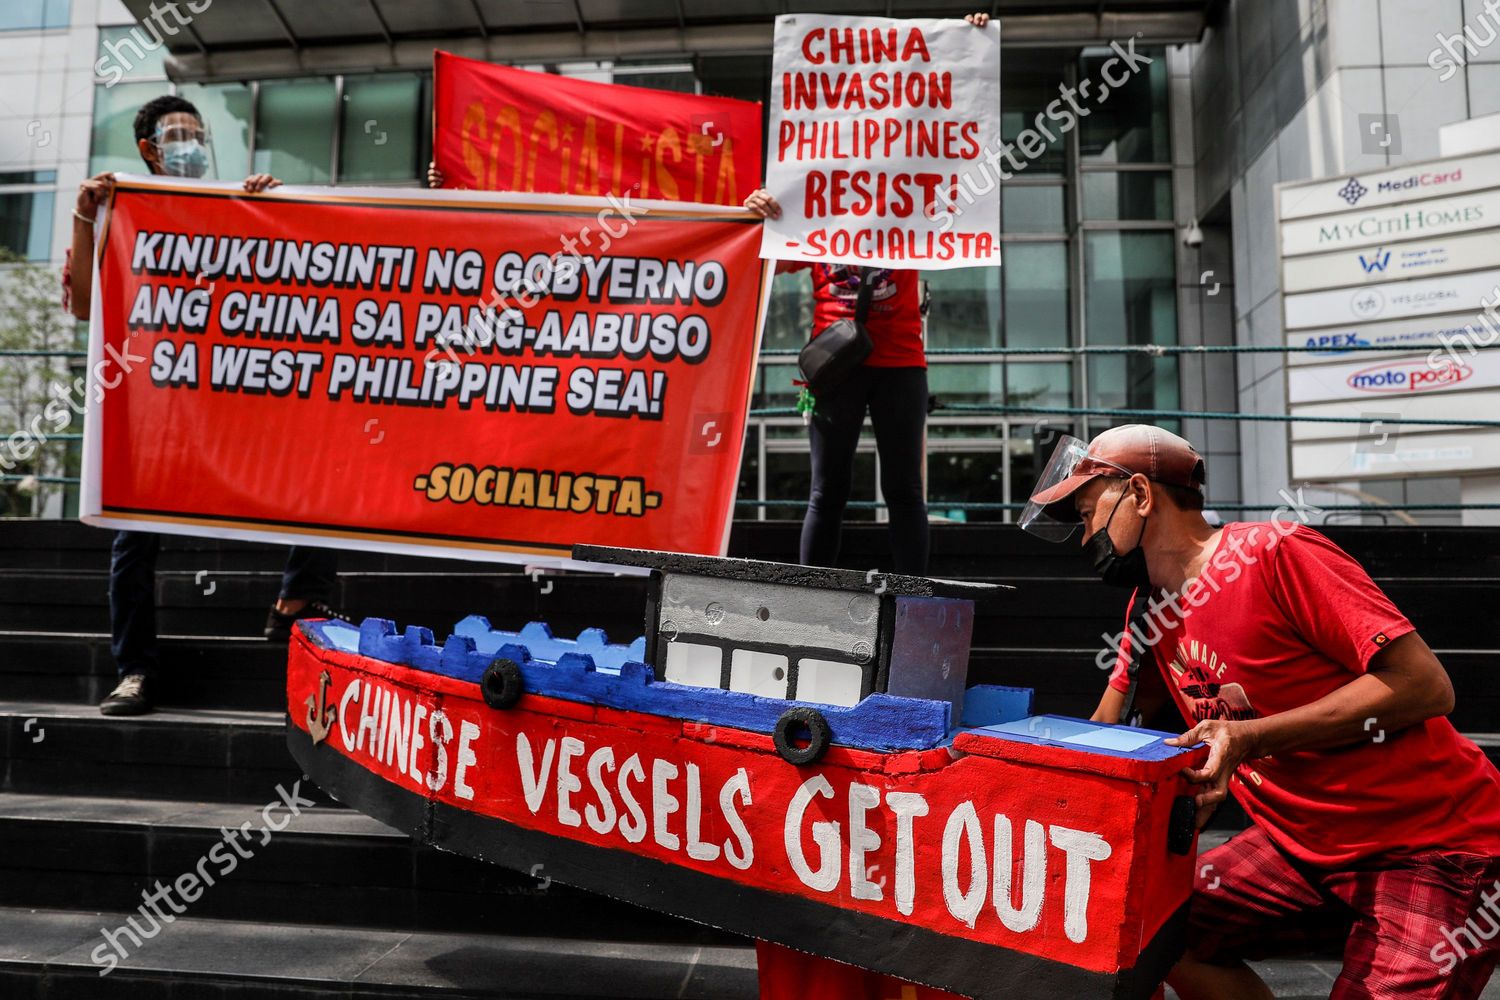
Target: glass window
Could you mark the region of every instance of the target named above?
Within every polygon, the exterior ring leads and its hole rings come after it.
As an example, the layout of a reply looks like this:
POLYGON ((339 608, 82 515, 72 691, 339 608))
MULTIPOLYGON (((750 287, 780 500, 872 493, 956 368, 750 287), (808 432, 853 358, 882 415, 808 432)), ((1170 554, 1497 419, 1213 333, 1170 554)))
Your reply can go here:
POLYGON ((774 364, 762 362, 758 368, 753 408, 783 408, 795 406, 800 388, 793 383, 801 377, 794 360, 778 356, 774 364))
POLYGON ((55 196, 54 192, 0 193, 0 247, 31 261, 44 261, 50 258, 53 214, 55 196))
POLYGON ((70 22, 70 0, 6 0, 0 7, 0 30, 30 30, 68 27, 70 22))
POLYGON ((327 184, 331 177, 332 140, 334 135, 336 103, 334 82, 323 77, 261 83, 253 168, 254 173, 269 173, 287 183, 327 184))
POLYGON ((929 393, 938 397, 941 403, 998 404, 1003 402, 1004 383, 1003 364, 995 362, 950 361, 934 361, 928 368, 929 393))
POLYGON ((1084 95, 1092 100, 1091 113, 1079 120, 1080 151, 1085 162, 1170 162, 1168 111, 1168 75, 1164 49, 1143 47, 1137 53, 1151 58, 1151 64, 1138 66, 1133 74, 1129 65, 1109 47, 1084 49, 1080 57, 1079 86, 1088 81, 1091 90, 1084 95))
MULTIPOLYGON (((737 490, 737 500, 759 500, 759 439, 761 432, 761 426, 753 421, 747 424, 737 490)), ((759 518, 761 507, 750 504, 736 505, 734 516, 740 518, 759 518)))
POLYGON ((415 74, 387 74, 346 78, 343 99, 342 143, 340 153, 339 178, 341 182, 410 181, 419 177, 422 89, 423 79, 415 74))
POLYGON ((138 152, 134 135, 134 118, 140 107, 152 99, 165 93, 166 87, 161 83, 125 83, 116 87, 94 87, 94 101, 90 174, 111 171, 142 173, 146 168, 138 152))
POLYGON ((1060 174, 1064 171, 1065 151, 1065 135, 1057 118, 1049 118, 1044 109, 1059 99, 1063 78, 1063 60, 1054 53, 1043 50, 1007 50, 1002 66, 1000 101, 1002 138, 1013 146, 1010 156, 1001 161, 1002 169, 1012 174, 1019 174, 1018 165, 1023 166, 1025 175, 1060 174))
POLYGON ((927 324, 929 346, 936 348, 983 349, 997 347, 1001 344, 1001 316, 1000 269, 989 267, 924 272, 923 278, 928 284, 930 300, 927 324))
POLYGON ((1093 220, 1172 220, 1172 202, 1171 177, 1170 172, 1110 171, 1090 171, 1083 174, 1084 218, 1093 220))
POLYGON ((111 87, 122 80, 164 79, 166 75, 164 63, 166 50, 156 29, 132 25, 100 28, 96 63, 94 67, 97 78, 111 87))
POLYGON ((243 83, 189 84, 178 87, 178 93, 197 107, 206 124, 212 146, 217 178, 225 180, 236 180, 250 174, 250 138, 253 98, 251 86, 243 83))
MULTIPOLYGON (((1088 233, 1086 239, 1087 288, 1085 304, 1089 342, 1097 344, 1174 344, 1177 340, 1173 235, 1172 231, 1088 233)), ((1139 355, 1102 355, 1089 358, 1088 405, 1097 407, 1176 409, 1180 400, 1176 358, 1139 355)))
POLYGON ((37 171, 20 171, 0 172, 0 186, 32 184, 50 184, 56 181, 56 170, 39 170, 37 171))
POLYGON ((1005 380, 1007 405, 1028 405, 1050 407, 1065 407, 1071 405, 1071 365, 1067 362, 1020 362, 1010 361, 1006 366, 1005 380))
POLYGON ((1172 230, 1145 232, 1090 232, 1085 236, 1086 280, 1085 303, 1088 341, 1094 344, 1173 344, 1177 341, 1175 267, 1172 230))
POLYGON ((930 514, 956 521, 999 521, 1004 513, 998 510, 965 510, 961 508, 944 508, 948 503, 1004 503, 1003 484, 1003 454, 997 449, 980 451, 934 451, 928 455, 928 504, 930 514))
MULTIPOLYGON (((1178 409, 1180 400, 1177 358, 1169 356, 1157 357, 1133 354, 1129 355, 1102 355, 1089 357, 1089 406, 1102 408, 1155 409, 1178 409)), ((1153 419, 1148 422, 1167 426, 1167 420, 1153 419)), ((1113 422, 1128 422, 1122 419, 1113 422)))
POLYGON ((1070 341, 1068 301, 1070 283, 1067 246, 1064 242, 1048 243, 1006 243, 1003 249, 1003 265, 1001 269, 1005 292, 1006 346, 1017 348, 1050 348, 1067 346, 1070 341))
POLYGON ((1060 185, 1026 185, 1010 184, 1002 187, 1002 231, 1009 233, 1065 233, 1064 187, 1060 185))
POLYGON ((691 64, 641 65, 617 65, 612 68, 612 82, 625 85, 689 94, 696 94, 699 90, 698 82, 691 64))
POLYGON ((762 344, 763 349, 799 350, 810 337, 813 313, 811 274, 809 269, 781 273, 774 276, 762 344))

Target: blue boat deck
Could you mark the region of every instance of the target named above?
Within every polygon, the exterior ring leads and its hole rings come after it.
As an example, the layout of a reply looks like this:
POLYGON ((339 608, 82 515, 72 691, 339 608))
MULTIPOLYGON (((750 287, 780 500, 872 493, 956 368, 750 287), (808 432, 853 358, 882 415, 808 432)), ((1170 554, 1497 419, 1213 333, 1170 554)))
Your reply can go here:
POLYGON ((498 657, 518 663, 525 692, 577 702, 770 734, 787 709, 800 705, 815 708, 827 719, 836 745, 882 752, 928 749, 948 744, 959 732, 973 732, 1019 742, 1057 746, 1084 752, 1146 760, 1161 759, 1181 751, 1160 742, 1170 734, 1032 713, 1032 689, 979 684, 967 689, 962 720, 953 724, 951 703, 875 693, 848 707, 770 698, 744 692, 685 685, 657 679, 645 660, 644 636, 626 644, 611 643, 602 629, 585 629, 575 640, 554 636, 546 624, 533 621, 514 633, 494 628, 484 616, 471 615, 461 620, 441 647, 427 627, 409 626, 402 632, 388 619, 369 618, 356 627, 336 620, 302 622, 300 626, 322 646, 479 685, 486 668, 498 657))

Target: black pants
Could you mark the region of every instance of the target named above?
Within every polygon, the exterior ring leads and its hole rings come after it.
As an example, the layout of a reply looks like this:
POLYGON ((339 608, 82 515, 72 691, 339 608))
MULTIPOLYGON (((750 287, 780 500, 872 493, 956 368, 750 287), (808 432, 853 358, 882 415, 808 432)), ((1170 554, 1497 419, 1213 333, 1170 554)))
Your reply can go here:
POLYGON ((836 388, 818 395, 810 430, 812 486, 801 537, 801 562, 806 565, 832 566, 837 562, 843 516, 849 498, 855 454, 866 412, 871 416, 881 468, 881 487, 888 510, 894 572, 925 576, 929 552, 929 527, 923 489, 924 437, 928 400, 926 368, 882 368, 861 366, 836 388))
MULTIPOLYGON (((156 621, 155 578, 160 536, 150 532, 118 531, 113 539, 109 589, 112 640, 111 649, 120 677, 131 672, 155 676, 159 662, 156 621)), ((337 582, 337 553, 333 550, 297 546, 289 549, 280 594, 281 599, 329 599, 337 582)))

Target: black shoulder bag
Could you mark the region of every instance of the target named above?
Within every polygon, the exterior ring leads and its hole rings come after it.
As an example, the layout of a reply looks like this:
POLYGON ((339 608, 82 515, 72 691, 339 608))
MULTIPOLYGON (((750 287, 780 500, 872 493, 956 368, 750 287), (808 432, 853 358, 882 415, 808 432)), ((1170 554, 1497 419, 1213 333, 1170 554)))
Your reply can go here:
POLYGON ((804 381, 813 393, 821 393, 838 385, 870 355, 874 346, 866 325, 873 291, 871 269, 861 267, 859 271, 861 282, 857 296, 853 318, 838 320, 812 337, 799 353, 798 363, 804 381))

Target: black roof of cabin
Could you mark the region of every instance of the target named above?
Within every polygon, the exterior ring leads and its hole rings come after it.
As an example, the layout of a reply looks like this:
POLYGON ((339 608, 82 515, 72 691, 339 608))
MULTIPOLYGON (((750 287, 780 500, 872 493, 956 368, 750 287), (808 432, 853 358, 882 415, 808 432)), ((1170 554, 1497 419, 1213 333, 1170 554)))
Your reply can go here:
POLYGON ((591 545, 574 545, 572 556, 576 560, 605 564, 637 566, 665 572, 757 582, 858 592, 876 592, 883 581, 883 592, 894 596, 947 597, 973 599, 1015 589, 1005 585, 946 580, 896 574, 878 573, 873 576, 857 570, 817 567, 749 559, 703 556, 660 551, 591 545))

